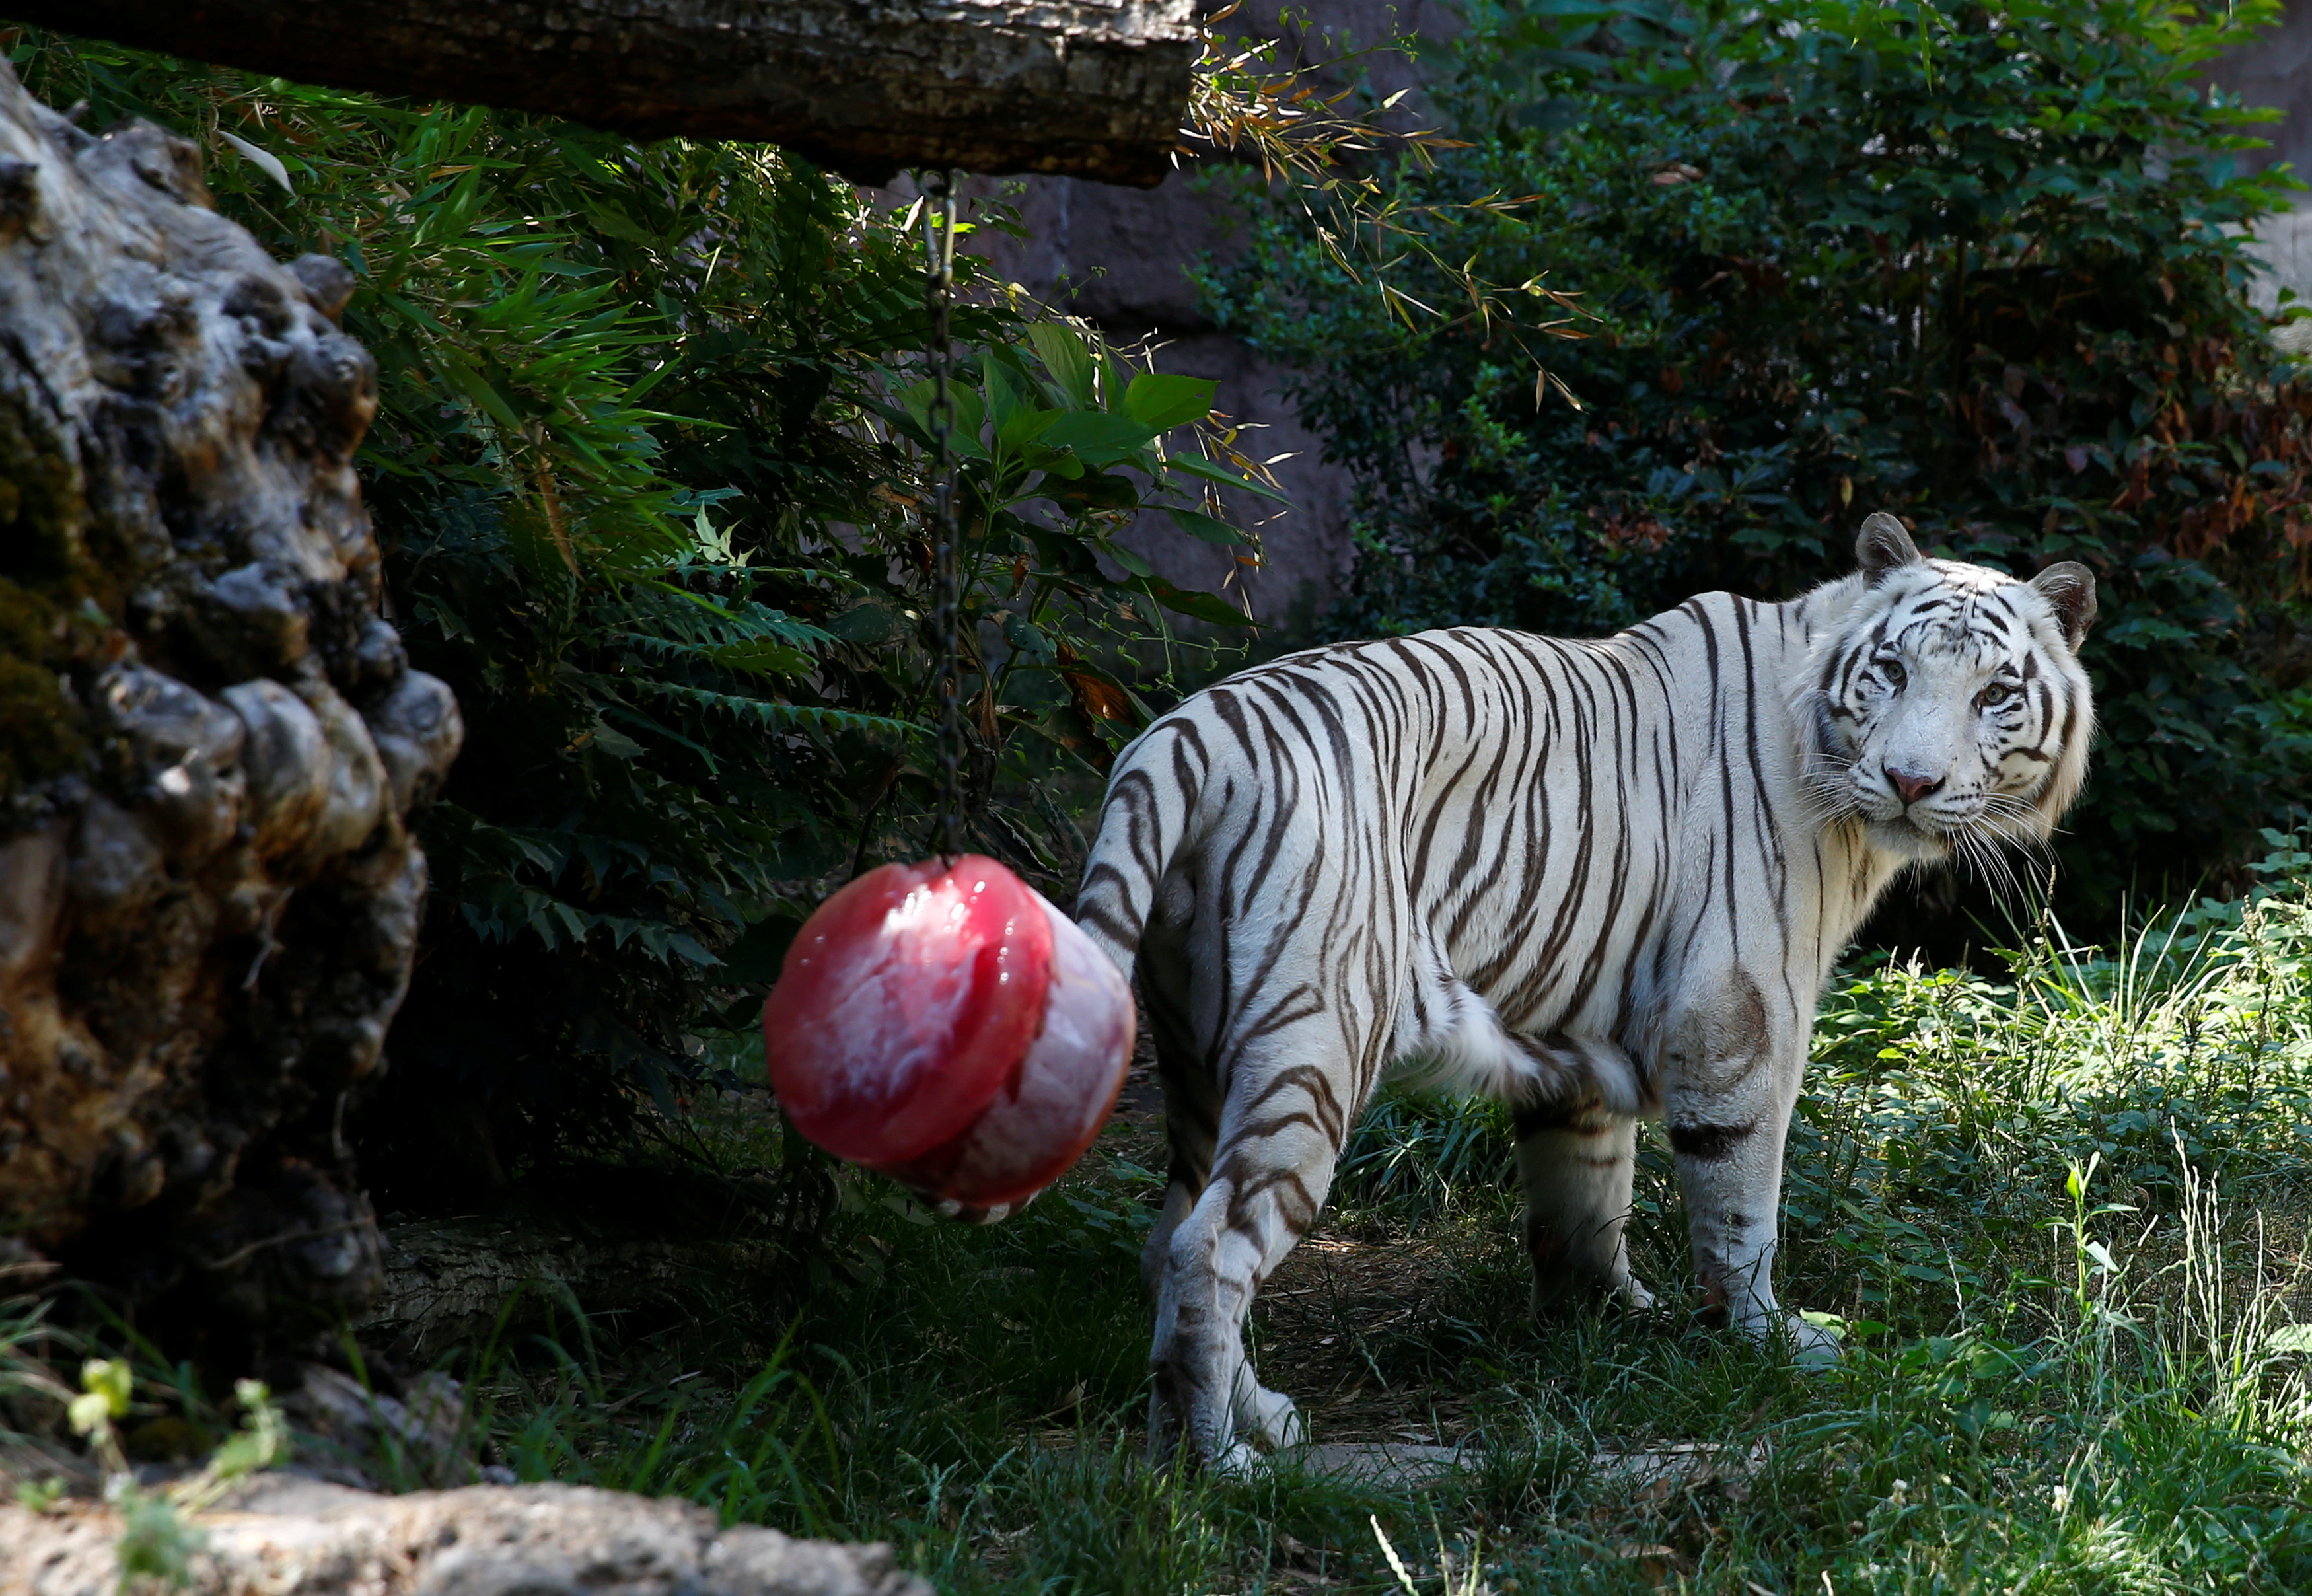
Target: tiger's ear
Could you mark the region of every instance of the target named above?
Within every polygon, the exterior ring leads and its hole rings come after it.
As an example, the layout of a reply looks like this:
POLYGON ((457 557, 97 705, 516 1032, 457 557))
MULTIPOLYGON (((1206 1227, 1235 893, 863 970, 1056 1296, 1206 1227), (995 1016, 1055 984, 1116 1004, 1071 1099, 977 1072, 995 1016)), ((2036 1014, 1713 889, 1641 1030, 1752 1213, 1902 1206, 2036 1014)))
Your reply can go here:
POLYGON ((2063 629, 2069 645, 2076 651, 2097 614, 2097 600, 2095 580, 2089 569, 2077 561, 2063 561, 2049 566, 2030 579, 2030 584, 2048 601, 2063 629))
POLYGON ((1897 567, 1920 561, 1922 557, 1910 535, 1897 518, 1885 512, 1871 513, 1862 523, 1856 540, 1856 557, 1869 584, 1874 586, 1885 573, 1897 567))

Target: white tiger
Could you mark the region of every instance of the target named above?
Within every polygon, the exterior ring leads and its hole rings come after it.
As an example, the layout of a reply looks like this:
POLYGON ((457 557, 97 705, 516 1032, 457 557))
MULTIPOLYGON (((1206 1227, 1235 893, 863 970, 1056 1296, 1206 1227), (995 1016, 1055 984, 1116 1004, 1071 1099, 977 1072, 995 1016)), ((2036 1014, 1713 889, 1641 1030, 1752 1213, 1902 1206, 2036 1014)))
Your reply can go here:
POLYGON ((1117 763, 1078 904, 1078 921, 1145 990, 1166 1102, 1171 1163, 1166 1203, 1143 1264, 1155 1303, 1151 1452, 1240 1469, 1251 1460, 1244 1429, 1277 1446, 1302 1434, 1292 1403, 1253 1379, 1240 1335, 1254 1293, 1316 1219, 1351 1125, 1392 1065, 1513 1100, 1537 1308, 1600 1291, 1644 1303, 1624 1245, 1637 1117, 1665 1115, 1703 1288, 1743 1331, 1821 1346, 1822 1333, 1779 1309, 1771 1284, 1783 1151, 1822 983, 1886 884, 1908 865, 2045 837, 2080 790, 2092 730, 2091 690, 2075 653, 2097 608, 2091 574, 2066 562, 2024 582, 1981 566, 1922 558, 1898 520, 1873 514, 1858 536, 1859 573, 1776 606, 1713 592, 1602 641, 1567 642, 1505 630, 1457 629, 1304 651, 1230 679, 1158 720, 1117 763))

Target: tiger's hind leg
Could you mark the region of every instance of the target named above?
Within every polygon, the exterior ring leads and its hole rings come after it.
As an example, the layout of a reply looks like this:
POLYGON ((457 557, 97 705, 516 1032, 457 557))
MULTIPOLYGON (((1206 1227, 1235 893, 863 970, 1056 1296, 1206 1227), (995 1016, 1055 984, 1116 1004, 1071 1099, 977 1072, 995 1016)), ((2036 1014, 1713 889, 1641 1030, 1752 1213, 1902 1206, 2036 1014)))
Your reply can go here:
MULTIPOLYGON (((1143 1251, 1143 1274, 1152 1302, 1160 1305, 1173 1236, 1209 1185, 1223 1107, 1218 1083, 1187 1020, 1186 961, 1160 935, 1143 949, 1140 969, 1166 1108, 1169 1176, 1163 1208, 1143 1251)), ((1246 1364, 1234 1390, 1233 1414, 1238 1430, 1255 1433, 1271 1448, 1292 1447, 1306 1437, 1292 1399, 1259 1385, 1246 1364)), ((1150 1450, 1152 1461, 1167 1461, 1178 1450, 1181 1411, 1160 1380, 1152 1400, 1150 1450)))
POLYGON ((1256 1434, 1270 1446, 1290 1446, 1306 1437, 1292 1399, 1258 1383, 1243 1349, 1243 1325, 1259 1286, 1312 1225, 1329 1189, 1344 1109, 1330 1074, 1314 1064, 1284 1065, 1239 1056, 1230 1071, 1230 1086, 1208 1184, 1163 1238, 1157 1293, 1156 1330, 1151 1358, 1156 1383, 1151 1454, 1160 1461, 1184 1443, 1194 1459, 1223 1472, 1242 1472, 1255 1459, 1245 1435, 1256 1434))
MULTIPOLYGON (((1189 1019, 1187 960, 1173 939, 1156 933, 1143 944, 1138 966, 1164 1101, 1169 1161, 1167 1186, 1161 1211, 1143 1249, 1142 1274, 1152 1302, 1160 1307, 1174 1235, 1192 1213, 1209 1185, 1223 1105, 1220 1086, 1189 1019)), ((1178 1450, 1181 1414, 1160 1378, 1152 1396, 1149 1436, 1150 1460, 1161 1464, 1178 1450)))
POLYGON ((1594 1086, 1558 1101, 1523 1105, 1515 1111, 1517 1163, 1526 1203, 1523 1234, 1534 1276, 1533 1310, 1544 1316, 1602 1297, 1640 1309, 1652 1305, 1652 1294, 1631 1274, 1625 1230, 1632 1202, 1636 1120, 1614 1109, 1594 1086))
POLYGON ((1168 1180, 1163 1207, 1143 1250, 1143 1276, 1152 1298, 1159 1287, 1170 1236, 1192 1208, 1209 1181, 1223 1104, 1220 1086, 1187 1019, 1185 963, 1175 951, 1152 937, 1142 951, 1138 966, 1164 1105, 1168 1158, 1168 1180))

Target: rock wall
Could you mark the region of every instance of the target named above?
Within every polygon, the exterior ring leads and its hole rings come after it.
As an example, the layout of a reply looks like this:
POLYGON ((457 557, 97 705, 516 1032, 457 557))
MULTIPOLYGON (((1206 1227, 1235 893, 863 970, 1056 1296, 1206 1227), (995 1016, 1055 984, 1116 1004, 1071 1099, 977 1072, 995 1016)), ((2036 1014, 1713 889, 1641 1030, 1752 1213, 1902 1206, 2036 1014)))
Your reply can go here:
MULTIPOLYGON (((1092 320, 1117 344, 1159 343, 1162 370, 1218 380, 1218 407, 1253 430, 1247 452, 1257 458, 1288 455, 1274 469, 1292 505, 1280 514, 1276 505, 1245 494, 1231 508, 1263 533, 1266 565, 1257 572, 1236 569, 1228 551, 1188 539, 1160 515, 1143 517, 1127 539, 1171 581, 1207 591, 1241 581, 1259 619, 1297 633, 1331 603, 1349 569, 1353 484, 1346 469, 1324 459, 1324 439, 1303 425, 1285 390, 1296 373, 1213 325, 1185 274, 1204 254, 1223 261, 1245 246, 1226 159, 1190 158, 1159 189, 1148 194, 1071 178, 973 179, 970 191, 1006 198, 1020 211, 1027 236, 990 235, 989 255, 998 271, 1054 305, 1092 320)), ((1402 33, 1434 43, 1452 37, 1462 27, 1459 10, 1446 0, 1337 0, 1314 10, 1304 58, 1323 63, 1402 33)), ((1376 95, 1414 90, 1390 118, 1391 125, 1433 126, 1437 118, 1419 91, 1429 63, 1388 51, 1364 60, 1376 95)), ((1276 37, 1283 0, 1253 0, 1220 24, 1231 35, 1276 37)))
MULTIPOLYGON (((2312 0, 2288 0, 2281 23, 2248 48, 2211 63, 2208 78, 2249 105, 2280 110, 2282 119, 2253 130, 2271 144, 2265 150, 2243 152, 2235 157, 2243 171, 2257 171, 2283 162, 2290 163, 2299 180, 2312 171, 2312 0)), ((2281 289, 2290 290, 2300 299, 2312 299, 2312 191, 2297 195, 2295 208, 2261 220, 2255 227, 2253 251, 2269 268, 2255 287, 2256 301, 2267 308, 2276 307, 2281 289)), ((2301 353, 2312 338, 2312 326, 2301 324, 2282 331, 2282 344, 2301 353)))
POLYGON ((438 787, 462 737, 456 704, 442 682, 408 670, 395 629, 378 618, 379 558, 351 461, 375 408, 373 361, 334 323, 354 285, 348 268, 327 256, 279 264, 210 208, 193 146, 142 121, 93 136, 33 101, 0 62, 0 1264, 48 1257, 168 1312, 168 1326, 262 1340, 366 1304, 381 1282, 380 1243, 340 1135, 347 1093, 376 1071, 414 957, 426 864, 407 827, 438 787))

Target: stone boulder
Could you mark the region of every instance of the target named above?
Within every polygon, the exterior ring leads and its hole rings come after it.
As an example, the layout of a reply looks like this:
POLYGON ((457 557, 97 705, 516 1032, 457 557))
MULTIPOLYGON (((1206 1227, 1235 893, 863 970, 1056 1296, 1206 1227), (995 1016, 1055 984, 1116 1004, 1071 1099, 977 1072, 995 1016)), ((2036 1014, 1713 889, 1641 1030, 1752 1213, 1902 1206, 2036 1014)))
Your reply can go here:
MULTIPOLYGON (((286 1476, 260 1477, 197 1522, 206 1546, 190 1559, 188 1596, 933 1596, 929 1583, 898 1568, 889 1547, 797 1540, 760 1526, 720 1527, 714 1513, 689 1503, 570 1486, 486 1486, 381 1496, 286 1476)), ((115 1513, 76 1504, 45 1514, 0 1504, 0 1589, 24 1596, 113 1596, 120 1577, 114 1549, 123 1526, 115 1513)))

